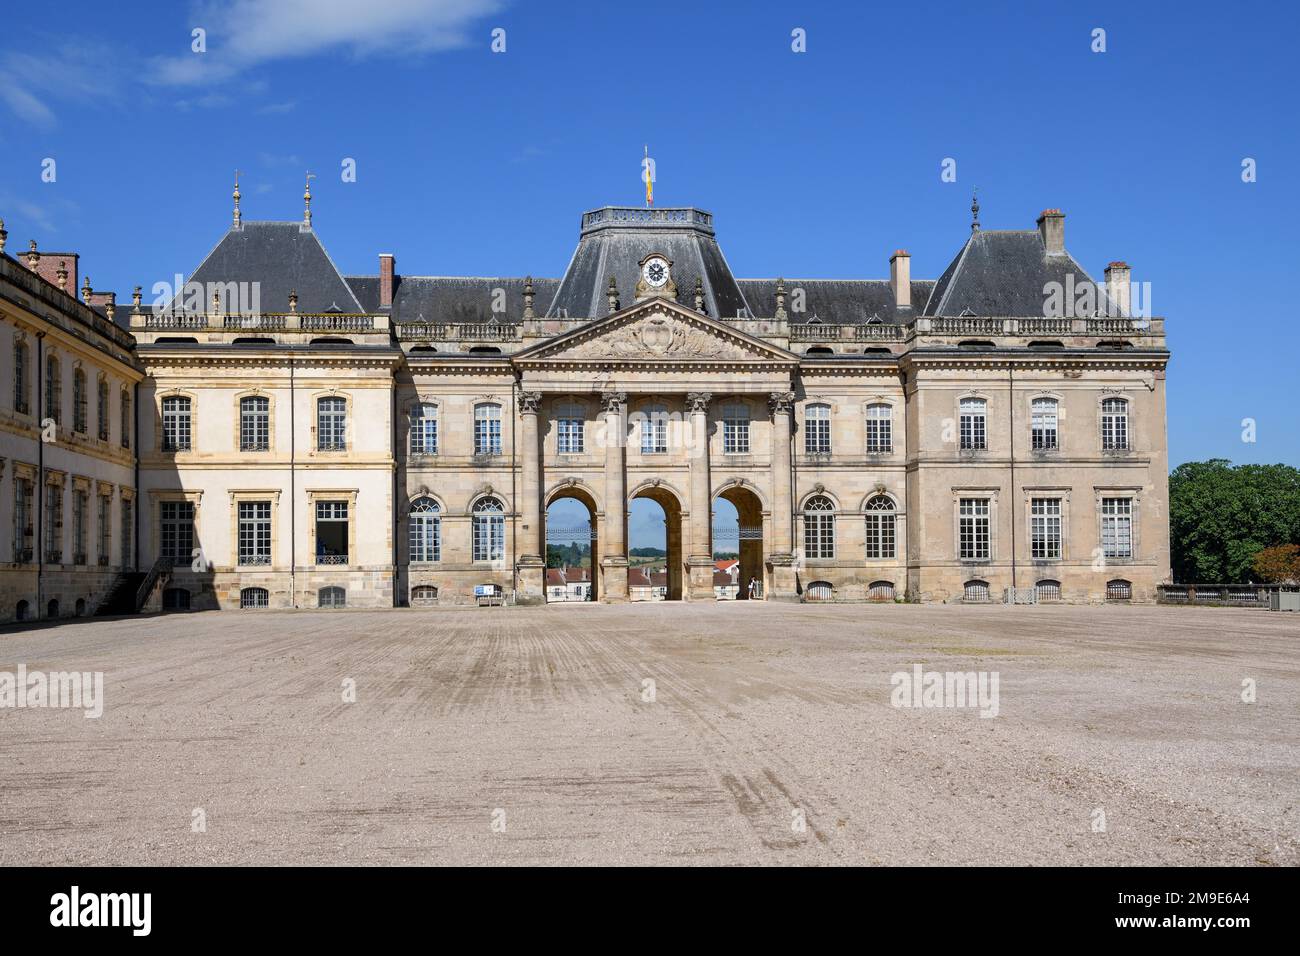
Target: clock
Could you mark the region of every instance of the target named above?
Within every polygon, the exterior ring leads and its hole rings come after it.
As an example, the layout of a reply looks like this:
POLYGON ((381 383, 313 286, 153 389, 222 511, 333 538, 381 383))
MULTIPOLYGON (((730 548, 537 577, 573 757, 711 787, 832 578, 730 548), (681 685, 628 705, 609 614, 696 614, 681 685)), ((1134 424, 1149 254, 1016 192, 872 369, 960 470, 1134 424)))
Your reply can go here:
POLYGON ((646 260, 643 266, 643 278, 648 285, 656 289, 661 288, 668 282, 669 276, 668 264, 666 260, 656 256, 646 260))

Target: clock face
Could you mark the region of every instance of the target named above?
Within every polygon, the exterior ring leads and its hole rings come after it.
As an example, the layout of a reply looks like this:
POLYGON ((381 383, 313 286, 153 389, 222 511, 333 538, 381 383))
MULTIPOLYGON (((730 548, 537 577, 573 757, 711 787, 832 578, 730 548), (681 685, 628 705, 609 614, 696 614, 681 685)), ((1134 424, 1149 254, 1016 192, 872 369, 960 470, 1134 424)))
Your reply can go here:
POLYGON ((664 286, 668 279, 668 263, 661 258, 656 257, 647 261, 643 270, 644 279, 651 286, 657 288, 664 286))

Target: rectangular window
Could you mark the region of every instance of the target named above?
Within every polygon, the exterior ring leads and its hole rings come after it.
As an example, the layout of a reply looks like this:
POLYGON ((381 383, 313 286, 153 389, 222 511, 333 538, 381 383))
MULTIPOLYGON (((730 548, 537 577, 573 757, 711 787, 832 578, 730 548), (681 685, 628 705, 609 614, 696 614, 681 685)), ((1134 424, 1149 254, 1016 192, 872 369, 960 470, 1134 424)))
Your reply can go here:
POLYGON ((29 414, 28 397, 28 373, 27 364, 28 348, 25 343, 17 342, 14 346, 14 409, 17 414, 29 414))
POLYGON ((830 406, 821 404, 816 404, 805 407, 805 453, 809 455, 828 455, 831 451, 830 415, 830 406))
POLYGON ((340 397, 320 398, 317 404, 317 446, 319 451, 346 451, 346 400, 340 397))
POLYGON ((30 563, 33 559, 32 551, 34 531, 33 512, 34 503, 32 482, 25 478, 16 478, 14 492, 14 533, 13 537, 14 559, 15 563, 30 563))
POLYGON ((87 496, 85 492, 78 489, 73 491, 73 539, 72 546, 73 556, 72 563, 79 565, 87 563, 86 543, 87 496))
POLYGON ((1122 399, 1105 399, 1102 404, 1101 427, 1102 446, 1104 450, 1124 450, 1129 448, 1128 403, 1122 399))
POLYGON ((84 371, 79 368, 74 368, 73 378, 74 390, 74 432, 85 433, 87 429, 87 411, 88 399, 86 385, 86 377, 84 371))
POLYGON ((97 433, 100 441, 109 441, 109 387, 106 379, 100 377, 97 388, 97 433))
POLYGON ((1030 534, 1031 538, 1031 557, 1035 559, 1060 559, 1062 555, 1062 517, 1061 498, 1032 498, 1031 505, 1030 534))
POLYGON ((348 563, 349 515, 349 502, 345 500, 317 501, 316 506, 316 565, 344 565, 348 563))
POLYGON ((1104 557, 1127 559, 1133 557, 1132 528, 1132 498, 1102 498, 1101 503, 1101 539, 1104 557))
POLYGON ((870 454, 883 454, 892 452, 892 409, 889 405, 877 404, 868 407, 866 423, 866 451, 870 454))
POLYGON ((269 399, 264 396, 244 397, 240 401, 240 451, 269 451, 269 399))
POLYGON ((123 388, 120 397, 120 443, 122 448, 131 448, 132 419, 131 414, 131 397, 129 392, 123 388))
POLYGON ((474 514, 472 530, 473 531, 472 556, 474 561, 498 561, 504 559, 504 515, 499 512, 474 514))
POLYGON ((584 410, 577 406, 567 405, 557 408, 557 453, 562 454, 581 454, 584 450, 584 410))
POLYGON ((188 397, 172 396, 163 399, 162 405, 163 451, 187 451, 191 449, 192 420, 191 415, 191 401, 188 397))
POLYGON ((959 504, 959 555, 961 560, 989 560, 991 551, 990 546, 990 503, 988 499, 972 498, 961 498, 959 504))
POLYGON ((741 404, 733 404, 723 408, 723 441, 725 454, 750 454, 750 419, 748 407, 741 404))
POLYGON ((491 404, 481 404, 474 407, 474 455, 501 455, 501 409, 499 405, 491 404))
POLYGON ((1033 450, 1054 450, 1058 448, 1058 403, 1052 399, 1035 399, 1031 405, 1031 445, 1033 450))
POLYGON ((62 563, 63 555, 62 542, 63 520, 63 488, 59 485, 47 485, 45 499, 45 541, 46 561, 55 564, 62 563))
POLYGON ((964 450, 983 450, 987 448, 986 437, 986 426, 987 404, 983 399, 963 399, 960 403, 959 428, 960 448, 964 450))
POLYGON ((122 545, 120 565, 124 568, 132 568, 134 564, 133 549, 134 531, 133 500, 124 498, 121 503, 121 539, 122 545))
POLYGON ((99 495, 97 499, 97 521, 98 537, 97 560, 100 565, 106 565, 110 564, 111 542, 111 498, 107 495, 99 495))
MULTIPOLYGON (((164 559, 172 566, 183 566, 191 564, 194 545, 194 503, 187 501, 164 501, 159 503, 159 531, 160 557, 164 559)), ((124 509, 124 522, 129 516, 129 507, 124 509)))
POLYGON ((271 561, 271 503, 267 501, 238 502, 238 564, 243 565, 269 565, 271 561))
POLYGON ((438 431, 437 406, 429 404, 418 404, 412 407, 410 415, 410 454, 414 456, 425 455, 436 455, 438 451, 438 431))
POLYGON ((45 417, 52 419, 57 425, 61 425, 61 364, 55 356, 49 356, 46 361, 45 400, 45 417))
POLYGON ((665 408, 659 407, 650 407, 645 410, 641 430, 641 453, 646 454, 665 453, 667 449, 667 430, 668 414, 665 408))

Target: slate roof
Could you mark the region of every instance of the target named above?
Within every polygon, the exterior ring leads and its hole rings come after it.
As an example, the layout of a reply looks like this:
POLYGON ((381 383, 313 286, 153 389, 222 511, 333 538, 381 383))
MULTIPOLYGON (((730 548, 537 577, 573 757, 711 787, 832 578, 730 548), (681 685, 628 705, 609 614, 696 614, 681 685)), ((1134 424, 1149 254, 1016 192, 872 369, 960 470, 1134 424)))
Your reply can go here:
MULTIPOLYGON (((911 285, 911 309, 900 310, 895 306, 892 288, 888 280, 842 280, 785 278, 787 313, 791 322, 807 322, 815 318, 821 322, 842 324, 865 323, 877 318, 888 324, 905 323, 920 312, 927 301, 934 285, 934 280, 912 280, 911 285), (804 312, 794 313, 793 292, 797 287, 804 290, 804 312)), ((770 317, 775 311, 776 279, 740 279, 739 284, 757 317, 770 317)))
MULTIPOLYGON (((443 277, 398 275, 396 279, 392 314, 394 322, 443 321, 462 323, 483 323, 491 321, 519 321, 523 314, 524 277, 443 277), (504 304, 504 312, 493 313, 496 304, 504 304), (504 292, 503 298, 496 295, 498 288, 504 292)), ((545 315, 560 280, 534 278, 534 311, 537 316, 545 315)), ((378 309, 378 281, 376 277, 374 294, 375 310, 378 309)))
POLYGON ((366 311, 338 271, 314 231, 303 227, 300 222, 246 221, 239 227, 231 227, 188 279, 193 282, 260 282, 260 308, 267 312, 288 312, 290 290, 296 290, 298 297, 297 311, 304 313, 321 313, 332 311, 359 313, 366 311))
MULTIPOLYGON (((716 318, 733 318, 748 306, 707 221, 712 216, 696 209, 661 209, 655 213, 681 213, 689 217, 689 222, 635 222, 616 218, 583 227, 577 247, 547 314, 553 316, 565 309, 569 317, 599 317, 608 314, 607 288, 610 275, 614 275, 623 308, 635 302, 635 289, 640 273, 639 262, 652 252, 663 254, 671 263, 672 277, 678 291, 677 302, 693 309, 696 277, 702 278, 706 313, 716 318)), ((584 213, 584 221, 601 214, 605 209, 584 213)))
POLYGON ((1052 282, 1065 284, 1067 275, 1074 274, 1074 286, 1095 281, 1068 253, 1048 255, 1037 230, 982 230, 973 233, 935 284, 922 313, 928 316, 958 316, 966 312, 979 316, 1039 316, 1043 314, 1045 283, 1052 282))

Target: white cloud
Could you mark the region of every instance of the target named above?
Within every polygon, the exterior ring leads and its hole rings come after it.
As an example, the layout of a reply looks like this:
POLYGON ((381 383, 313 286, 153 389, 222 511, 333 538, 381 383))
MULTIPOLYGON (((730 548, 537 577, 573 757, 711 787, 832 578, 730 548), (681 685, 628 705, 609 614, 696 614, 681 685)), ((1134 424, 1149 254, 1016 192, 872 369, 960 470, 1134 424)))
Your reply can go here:
POLYGON ((21 119, 42 128, 55 126, 56 117, 52 103, 63 101, 106 102, 114 100, 120 94, 121 86, 115 56, 110 48, 98 42, 82 41, 48 45, 49 52, 40 56, 26 52, 6 52, 0 55, 0 99, 21 119))
POLYGON ((154 58, 148 75, 153 82, 169 86, 203 85, 225 81, 254 66, 339 50, 360 58, 377 53, 418 54, 463 47, 470 42, 473 22, 504 7, 502 0, 385 0, 364 4, 351 0, 211 0, 196 9, 193 26, 206 30, 207 52, 154 58))

